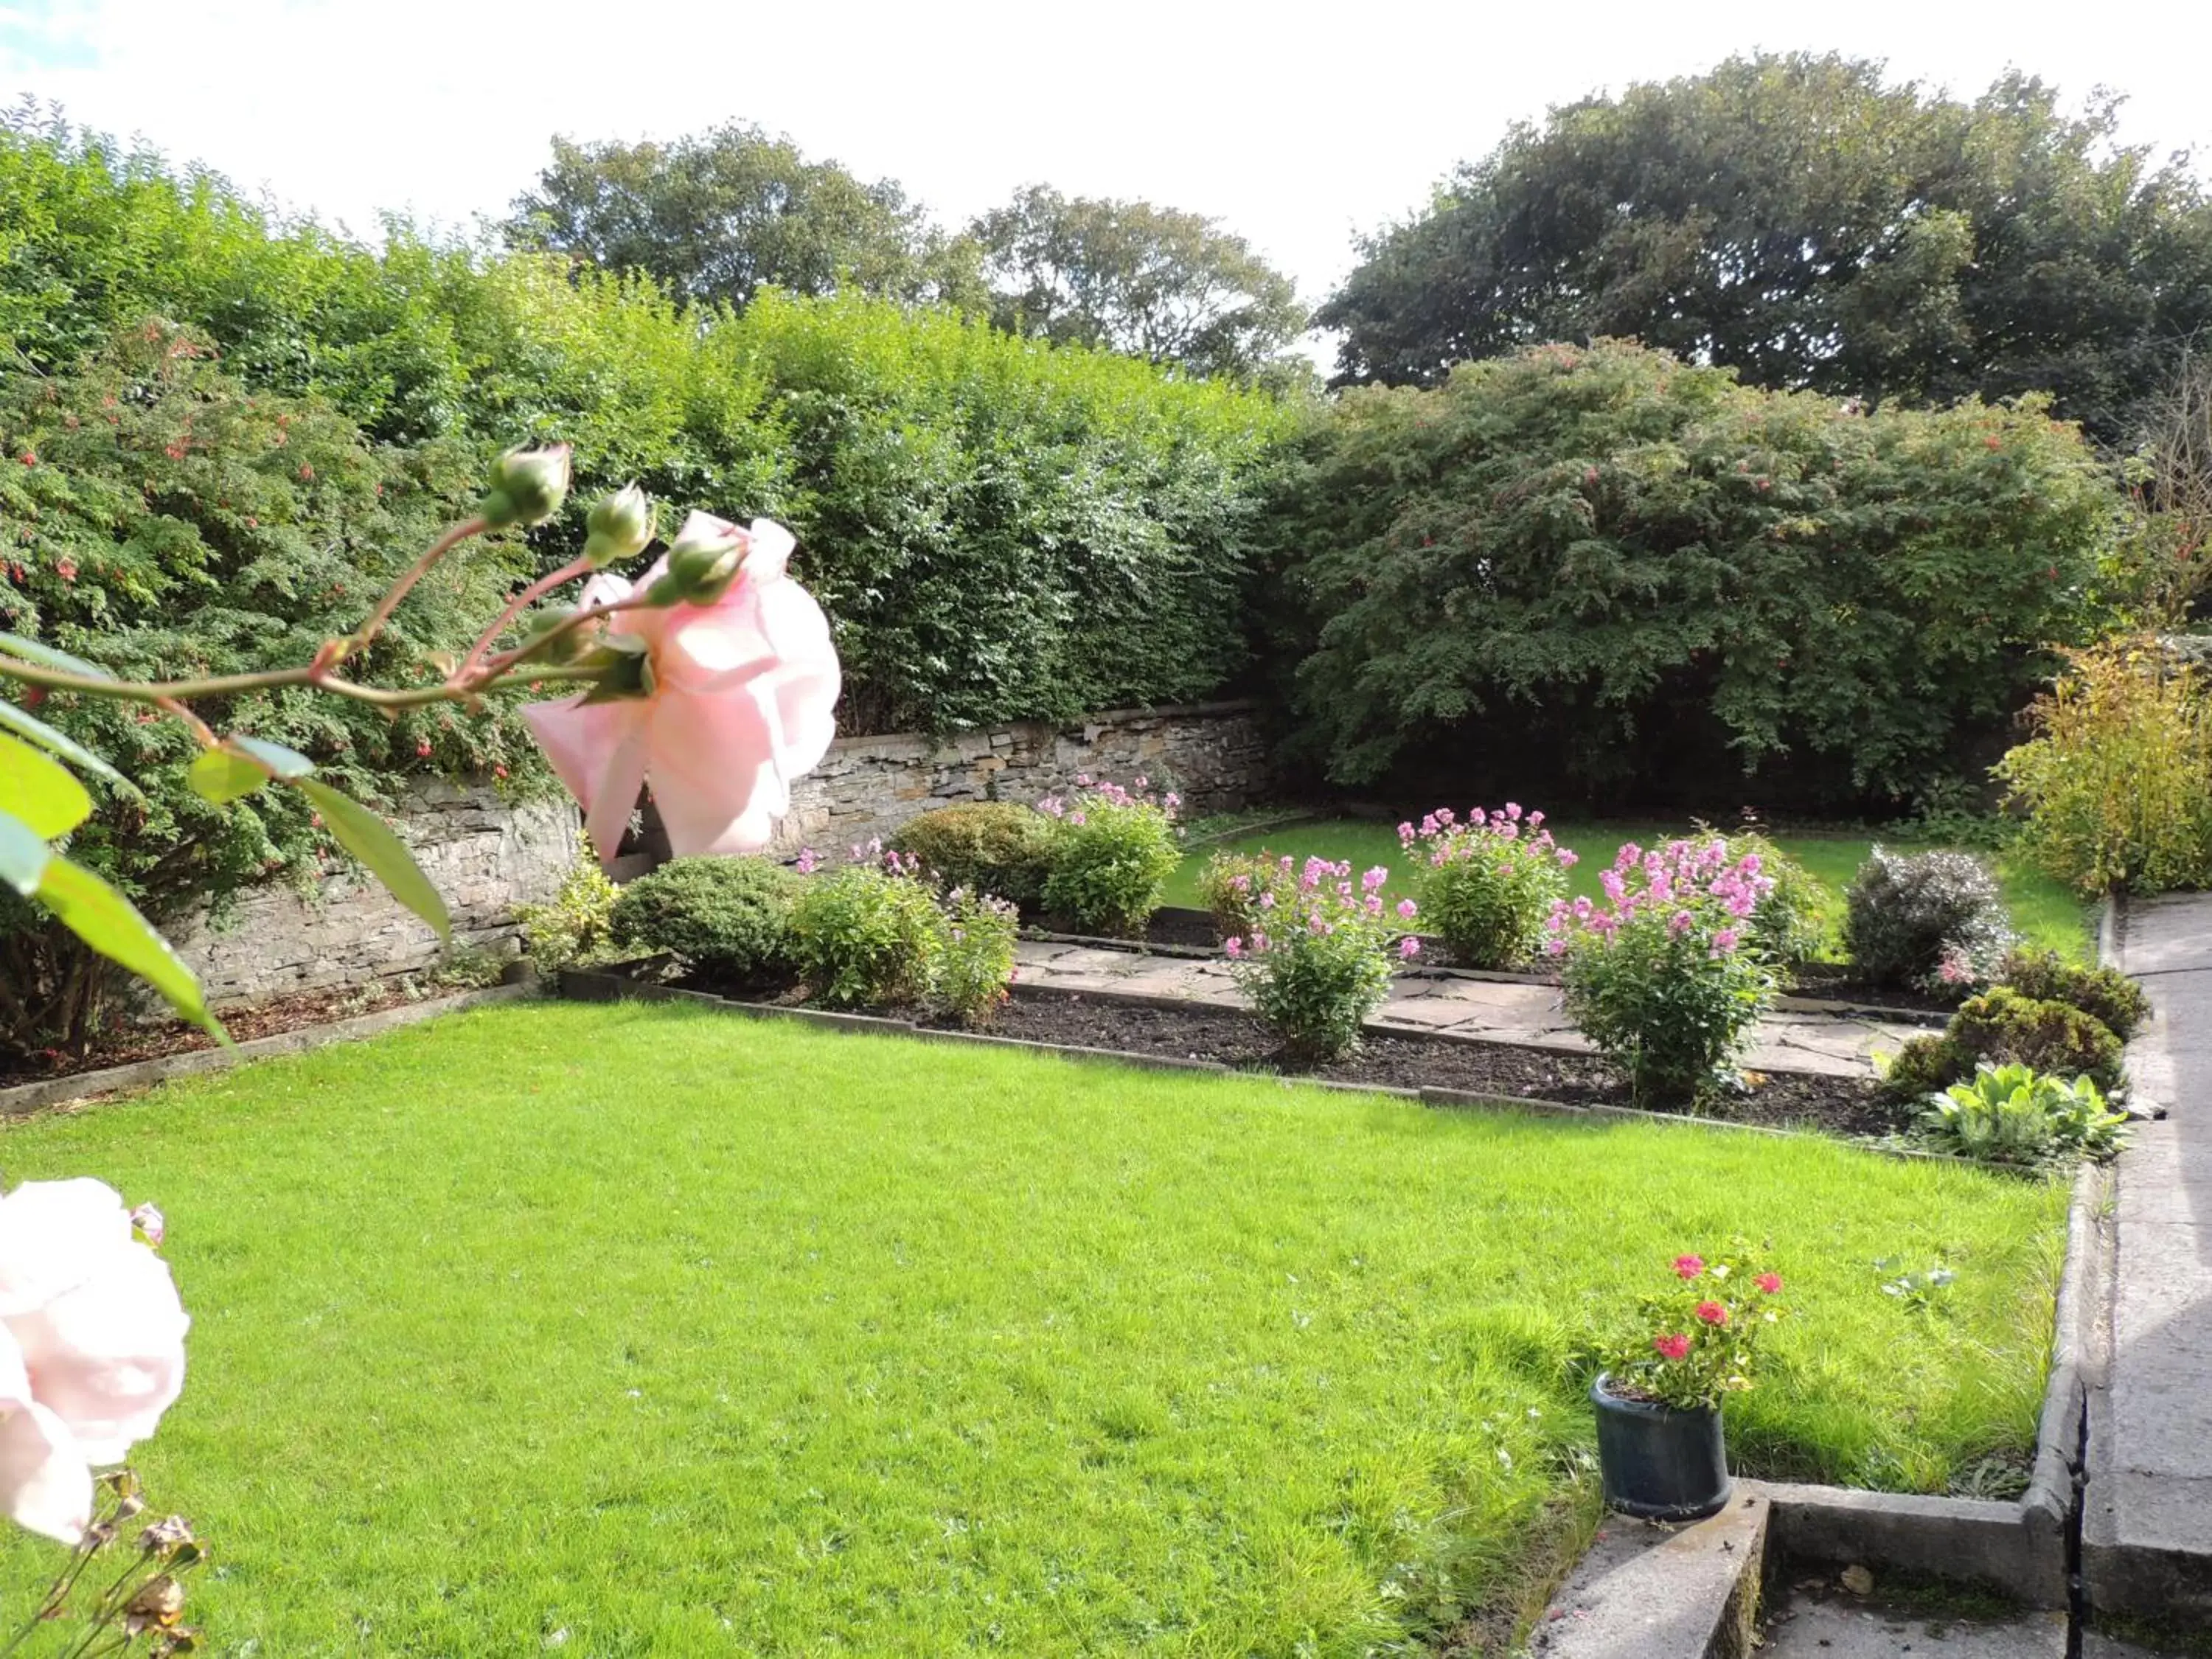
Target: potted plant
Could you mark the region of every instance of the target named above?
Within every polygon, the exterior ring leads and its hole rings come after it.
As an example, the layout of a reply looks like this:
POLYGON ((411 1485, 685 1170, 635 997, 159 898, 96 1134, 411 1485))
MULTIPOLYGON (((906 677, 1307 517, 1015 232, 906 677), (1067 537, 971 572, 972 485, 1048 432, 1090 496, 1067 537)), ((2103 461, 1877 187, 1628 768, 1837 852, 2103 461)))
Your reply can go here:
POLYGON ((1751 1260, 1748 1246, 1739 1239, 1726 1257, 1685 1254, 1674 1258, 1670 1288, 1644 1298, 1634 1331, 1610 1346, 1589 1393, 1595 1409, 1601 1472, 1606 1503, 1617 1511, 1647 1519, 1683 1522, 1717 1513, 1730 1495, 1722 1414, 1726 1395, 1751 1388, 1754 1349, 1765 1331, 1781 1317, 1779 1275, 1751 1260))

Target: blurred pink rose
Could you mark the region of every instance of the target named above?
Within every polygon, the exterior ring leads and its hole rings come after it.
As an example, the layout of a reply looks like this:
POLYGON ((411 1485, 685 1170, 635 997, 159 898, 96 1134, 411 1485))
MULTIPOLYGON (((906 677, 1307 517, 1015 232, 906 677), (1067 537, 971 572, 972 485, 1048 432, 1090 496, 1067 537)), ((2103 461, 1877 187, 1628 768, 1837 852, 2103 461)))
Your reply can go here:
MULTIPOLYGON (((525 714, 555 770, 584 809, 590 836, 606 861, 614 859, 641 786, 649 782, 673 852, 678 855, 757 853, 769 841, 775 820, 789 809, 789 784, 819 763, 834 734, 841 671, 827 621, 813 598, 785 573, 793 539, 782 526, 757 519, 747 532, 696 512, 678 537, 735 536, 745 545, 739 576, 712 603, 635 609, 610 617, 607 627, 646 642, 652 673, 650 695, 591 704, 579 697, 525 706, 525 714)), ((587 584, 582 602, 588 607, 612 603, 634 591, 622 578, 602 574, 587 584)), ((647 572, 641 585, 647 586, 665 571, 665 557, 647 572)))
POLYGON ((0 1200, 0 1508, 22 1527, 65 1543, 76 1543, 91 1518, 93 1467, 120 1462, 133 1443, 149 1437, 181 1389, 185 1370, 184 1338, 189 1325, 166 1263, 132 1234, 132 1218, 116 1193, 100 1181, 27 1182, 0 1200))

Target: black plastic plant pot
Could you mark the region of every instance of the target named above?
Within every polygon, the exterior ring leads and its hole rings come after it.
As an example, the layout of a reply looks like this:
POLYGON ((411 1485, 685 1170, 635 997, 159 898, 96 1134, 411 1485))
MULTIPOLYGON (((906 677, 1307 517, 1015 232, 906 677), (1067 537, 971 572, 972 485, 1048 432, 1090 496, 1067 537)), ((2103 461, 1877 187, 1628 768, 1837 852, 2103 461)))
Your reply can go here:
POLYGON ((1608 1389, 1609 1376, 1601 1373, 1589 1393, 1595 1409, 1600 1465, 1605 1500, 1611 1509, 1638 1518, 1669 1522, 1694 1520, 1717 1513, 1726 1504, 1730 1492, 1721 1411, 1714 1408, 1684 1409, 1616 1395, 1608 1389))

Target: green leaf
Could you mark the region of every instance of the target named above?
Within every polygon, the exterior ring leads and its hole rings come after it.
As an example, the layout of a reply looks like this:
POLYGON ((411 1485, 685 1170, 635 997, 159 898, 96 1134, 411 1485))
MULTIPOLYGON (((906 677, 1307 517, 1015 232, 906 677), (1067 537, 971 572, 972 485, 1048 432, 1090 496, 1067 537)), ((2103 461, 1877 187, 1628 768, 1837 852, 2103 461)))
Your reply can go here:
POLYGON ((41 839, 62 836, 82 822, 91 811, 91 800, 82 785, 70 773, 41 750, 0 733, 0 798, 8 800, 9 811, 41 839))
POLYGON ((227 748, 202 750, 187 767, 187 780, 196 793, 213 805, 222 805, 260 789, 270 781, 269 771, 252 760, 227 748))
POLYGON ((56 670, 88 678, 111 680, 116 677, 108 670, 54 647, 11 633, 0 632, 0 653, 56 670))
POLYGON ((35 894, 52 854, 43 837, 9 812, 0 811, 0 879, 26 898, 35 894))
POLYGON ((355 857, 380 879, 401 903, 431 926, 442 939, 450 939, 452 922, 442 898, 417 866, 405 845, 374 813, 327 785, 307 777, 291 781, 316 804, 333 836, 355 857))
POLYGON ((0 696, 0 725, 68 761, 78 768, 134 794, 138 793, 131 781, 100 757, 4 698, 0 696))
POLYGON ((196 978, 158 933, 125 896, 93 873, 58 855, 49 858, 35 896, 88 946, 149 982, 181 1016, 198 1024, 227 1046, 231 1039, 206 1006, 196 978))
POLYGON ((281 744, 243 735, 233 735, 224 739, 228 746, 252 758, 279 781, 295 781, 315 772, 314 763, 306 756, 281 744))

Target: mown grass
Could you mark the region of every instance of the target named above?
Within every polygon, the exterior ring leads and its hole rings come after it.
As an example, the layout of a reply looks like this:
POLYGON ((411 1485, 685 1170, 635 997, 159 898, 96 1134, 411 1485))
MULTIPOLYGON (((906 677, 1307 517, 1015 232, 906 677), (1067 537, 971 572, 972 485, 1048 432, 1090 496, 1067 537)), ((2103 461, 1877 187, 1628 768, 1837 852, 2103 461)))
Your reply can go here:
MULTIPOLYGON (((1247 834, 1194 848, 1171 880, 1166 902, 1204 908, 1200 878, 1206 863, 1217 851, 1268 852, 1350 860, 1362 869, 1379 864, 1392 869, 1391 897, 1401 896, 1406 861, 1393 825, 1370 820, 1328 819, 1247 834)), ((2092 910, 2066 887, 2014 854, 1988 854, 2018 932, 2033 945, 2085 960, 2094 948, 2092 910)), ((1638 821, 1549 823, 1554 839, 1576 851, 1581 861, 1570 872, 1571 893, 1600 897, 1598 878, 1626 841, 1645 845, 1694 832, 1689 822, 1638 821)), ((1778 835, 1772 839, 1832 892, 1839 916, 1842 892, 1876 843, 1875 836, 1840 833, 1778 835)), ((1900 851, 1926 850, 1917 844, 1886 840, 1883 843, 1900 851)))
MULTIPOLYGON (((492 1008, 0 1131, 9 1179, 88 1172, 167 1208, 173 1267, 195 1319, 187 1393, 140 1461, 159 1504, 188 1511, 218 1553, 196 1608, 218 1655, 933 1654, 1357 1655, 1424 1637, 1473 1605, 1527 1596, 1524 1564, 1589 1489, 1582 1345, 1688 1248, 1739 1231, 1771 1240, 1799 1317, 1780 1330, 1769 1383, 1729 1407, 1741 1468, 1938 1492, 1961 1470, 2033 1442, 2064 1195, 2056 1186, 1691 1125, 1594 1127, 1295 1089, 1262 1079, 1146 1073, 1013 1052, 819 1032, 677 1007, 544 1004, 492 1008), (1918 1315, 1879 1291, 1883 1257, 1955 1268, 1948 1307, 1918 1315)), ((21 1538, 0 1547, 0 1586, 21 1586, 46 1556, 21 1538)))

